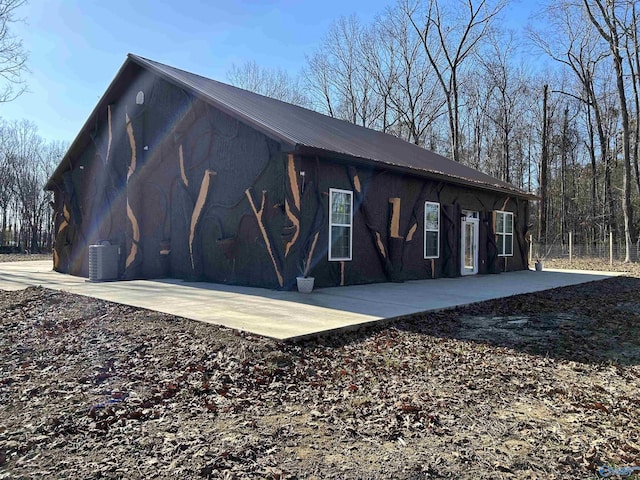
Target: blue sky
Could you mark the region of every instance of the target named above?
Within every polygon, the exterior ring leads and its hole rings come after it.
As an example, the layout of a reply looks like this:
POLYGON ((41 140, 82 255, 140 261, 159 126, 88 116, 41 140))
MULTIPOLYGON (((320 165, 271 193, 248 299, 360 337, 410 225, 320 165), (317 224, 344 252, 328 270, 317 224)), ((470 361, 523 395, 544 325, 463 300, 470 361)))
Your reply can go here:
MULTIPOLYGON (((30 53, 27 79, 29 91, 13 102, 0 104, 0 116, 6 120, 27 119, 36 123, 41 136, 50 140, 73 140, 129 52, 223 81, 231 65, 253 60, 263 66, 284 68, 295 75, 304 64, 306 56, 315 50, 332 22, 344 15, 356 14, 366 24, 387 7, 395 4, 395 0, 341 0, 305 1, 283 0, 198 1, 190 0, 32 0, 18 14, 26 20, 11 27, 30 53)), ((526 23, 532 2, 525 1, 509 8, 507 14, 514 29, 526 23)))

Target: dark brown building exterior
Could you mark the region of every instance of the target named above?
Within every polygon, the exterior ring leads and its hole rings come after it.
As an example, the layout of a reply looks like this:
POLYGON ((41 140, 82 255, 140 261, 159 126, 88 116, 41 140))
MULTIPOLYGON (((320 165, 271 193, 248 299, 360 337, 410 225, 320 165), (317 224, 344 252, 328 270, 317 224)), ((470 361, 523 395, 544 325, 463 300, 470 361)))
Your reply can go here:
POLYGON ((88 246, 106 240, 121 247, 119 270, 123 279, 168 277, 273 288, 292 288, 301 271, 315 277, 318 287, 492 273, 527 269, 529 200, 535 197, 510 185, 397 138, 246 91, 130 54, 46 186, 55 193, 55 231, 54 270, 88 277, 88 246))

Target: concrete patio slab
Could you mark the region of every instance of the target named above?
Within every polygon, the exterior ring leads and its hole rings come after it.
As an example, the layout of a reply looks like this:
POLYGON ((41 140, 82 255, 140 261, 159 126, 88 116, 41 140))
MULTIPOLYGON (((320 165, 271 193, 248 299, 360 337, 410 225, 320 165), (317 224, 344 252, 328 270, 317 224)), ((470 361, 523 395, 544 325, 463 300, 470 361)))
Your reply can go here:
POLYGON ((188 282, 171 279, 92 283, 83 278, 53 272, 50 261, 0 263, 0 290, 17 290, 36 285, 216 324, 278 339, 297 339, 339 329, 356 328, 370 323, 425 311, 442 309, 481 301, 605 279, 620 273, 565 270, 523 271, 492 275, 351 286, 316 289, 310 294, 198 282, 188 282))

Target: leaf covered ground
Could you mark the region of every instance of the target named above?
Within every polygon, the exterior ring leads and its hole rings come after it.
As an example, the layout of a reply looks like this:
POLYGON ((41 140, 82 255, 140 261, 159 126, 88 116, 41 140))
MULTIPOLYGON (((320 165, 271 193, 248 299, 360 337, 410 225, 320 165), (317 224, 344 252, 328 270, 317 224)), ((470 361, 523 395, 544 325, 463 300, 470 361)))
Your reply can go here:
POLYGON ((599 466, 640 466, 640 278, 626 276, 593 283, 482 303, 444 312, 424 314, 391 325, 298 343, 283 343, 185 319, 36 287, 19 292, 0 292, 0 478, 209 478, 406 479, 595 478, 599 466))
POLYGON ((0 254, 0 263, 5 262, 30 261, 35 261, 52 260, 52 254, 0 254))

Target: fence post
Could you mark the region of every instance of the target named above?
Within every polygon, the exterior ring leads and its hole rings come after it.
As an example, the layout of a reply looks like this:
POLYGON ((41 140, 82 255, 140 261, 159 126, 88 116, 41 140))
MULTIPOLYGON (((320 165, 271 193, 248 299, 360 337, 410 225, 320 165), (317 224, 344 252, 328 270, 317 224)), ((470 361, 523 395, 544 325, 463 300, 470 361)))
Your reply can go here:
POLYGON ((533 236, 534 235, 530 234, 529 241, 529 261, 528 259, 529 267, 532 263, 533 255, 533 236))
POLYGON ((610 231, 609 236, 609 248, 610 266, 613 266, 613 233, 614 232, 610 231))
POLYGON ((571 265, 572 261, 572 242, 573 238, 571 230, 569 233, 569 262, 571 265))

